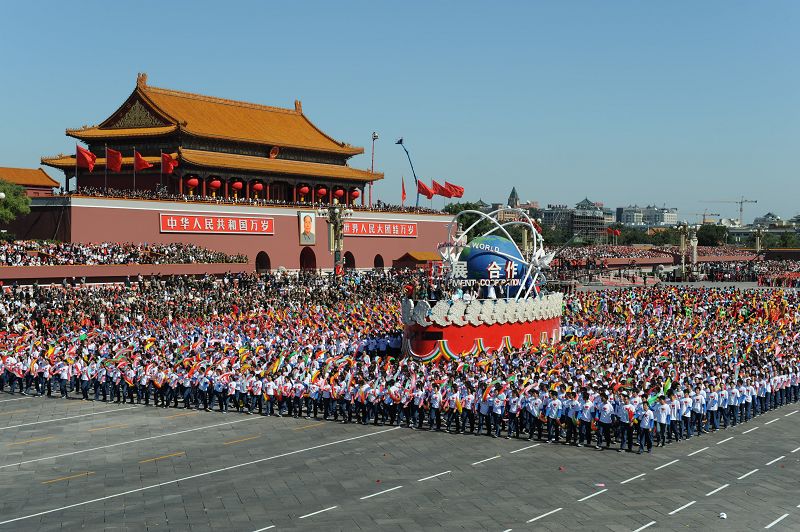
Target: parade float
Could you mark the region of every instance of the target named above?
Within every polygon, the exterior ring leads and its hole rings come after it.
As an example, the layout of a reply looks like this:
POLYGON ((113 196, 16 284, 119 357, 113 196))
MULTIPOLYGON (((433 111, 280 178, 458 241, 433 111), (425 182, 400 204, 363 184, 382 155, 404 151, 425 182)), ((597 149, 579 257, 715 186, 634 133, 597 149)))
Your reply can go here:
POLYGON ((442 358, 456 359, 463 355, 514 349, 546 342, 559 342, 563 298, 561 293, 548 293, 545 288, 547 270, 554 255, 545 253, 542 236, 537 224, 521 209, 504 208, 489 213, 467 210, 458 213, 448 225, 448 239, 438 247, 443 262, 431 272, 430 283, 448 296, 435 302, 408 292, 401 307, 404 332, 403 347, 405 354, 423 361, 430 361, 442 358), (522 249, 512 237, 512 233, 522 240, 522 249))

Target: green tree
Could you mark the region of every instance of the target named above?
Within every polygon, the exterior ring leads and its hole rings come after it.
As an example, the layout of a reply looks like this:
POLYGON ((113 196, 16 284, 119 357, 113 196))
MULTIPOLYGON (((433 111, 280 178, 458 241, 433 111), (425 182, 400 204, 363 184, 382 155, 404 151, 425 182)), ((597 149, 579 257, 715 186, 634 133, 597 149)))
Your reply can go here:
POLYGON ((726 242, 727 234, 727 229, 723 226, 717 225, 705 224, 698 229, 696 235, 697 235, 698 245, 705 246, 717 246, 722 245, 726 242))
POLYGON ((14 221, 19 215, 25 215, 30 213, 30 200, 27 196, 23 187, 15 184, 0 180, 0 192, 5 193, 5 199, 0 200, 0 223, 4 224, 8 224, 14 221))

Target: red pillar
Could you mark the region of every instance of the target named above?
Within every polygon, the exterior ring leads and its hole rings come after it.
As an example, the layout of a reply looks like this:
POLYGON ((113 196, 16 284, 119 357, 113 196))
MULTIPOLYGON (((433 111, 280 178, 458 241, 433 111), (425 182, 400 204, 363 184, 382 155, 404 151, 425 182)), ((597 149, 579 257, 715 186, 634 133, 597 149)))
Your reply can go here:
POLYGON ((271 183, 267 183, 266 185, 265 183, 266 195, 266 200, 269 201, 271 197, 271 183))
POLYGON ((295 204, 297 201, 297 186, 296 184, 292 186, 293 192, 293 200, 292 200, 295 204))
POLYGON ((183 183, 184 179, 183 176, 178 176, 178 181, 179 195, 183 195, 183 183))
POLYGON ((245 182, 245 197, 248 201, 250 198, 250 181, 248 180, 246 181, 245 182))
POLYGON ((207 194, 207 180, 204 176, 204 178, 201 178, 202 186, 201 190, 201 194, 204 198, 207 194))
POLYGON ((224 184, 224 198, 227 199, 228 199, 229 195, 229 183, 228 179, 225 179, 224 184))
MULTIPOLYGON (((362 207, 365 206, 365 196, 363 188, 361 191, 361 203, 362 207)), ((371 201, 370 204, 371 206, 371 201)), ((370 192, 371 194, 371 191, 370 192)))
POLYGON ((334 197, 333 194, 333 186, 330 186, 329 189, 329 198, 328 202, 332 204, 333 202, 334 197))

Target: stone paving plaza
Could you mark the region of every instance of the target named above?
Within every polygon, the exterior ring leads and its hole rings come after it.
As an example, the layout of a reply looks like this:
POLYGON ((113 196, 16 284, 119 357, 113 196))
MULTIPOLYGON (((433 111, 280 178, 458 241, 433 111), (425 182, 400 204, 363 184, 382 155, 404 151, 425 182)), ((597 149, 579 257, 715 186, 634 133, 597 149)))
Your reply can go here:
POLYGON ((481 437, 430 433, 399 428, 347 425, 329 422, 115 405, 0 394, 0 430, 2 494, 0 530, 213 530, 242 531, 304 529, 347 530, 610 530, 614 531, 712 529, 717 530, 800 529, 800 416, 795 405, 773 411, 746 424, 640 455, 481 437))

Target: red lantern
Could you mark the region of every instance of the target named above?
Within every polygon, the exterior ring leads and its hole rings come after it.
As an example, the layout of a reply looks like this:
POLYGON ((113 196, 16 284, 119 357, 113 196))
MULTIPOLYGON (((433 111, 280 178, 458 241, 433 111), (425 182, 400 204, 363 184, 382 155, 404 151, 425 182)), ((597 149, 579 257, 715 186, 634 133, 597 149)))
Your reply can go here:
POLYGON ((334 196, 337 198, 342 198, 344 195, 344 190, 342 189, 338 189, 334 192, 334 196))
POLYGON ((324 187, 321 187, 317 189, 317 192, 318 196, 323 197, 326 195, 327 191, 328 190, 324 187))
POLYGON ((359 197, 360 195, 360 191, 357 189, 355 189, 351 191, 351 198, 355 199, 359 197))
POLYGON ((214 179, 208 184, 211 189, 216 190, 220 188, 222 184, 220 180, 216 179, 214 179))
POLYGON ((243 188, 243 184, 241 181, 237 181, 233 183, 232 183, 231 187, 236 191, 238 191, 242 189, 243 188))
POLYGON ((309 193, 310 189, 308 186, 304 185, 298 189, 298 191, 301 195, 305 195, 309 193))
POLYGON ((186 181, 187 186, 190 188, 194 188, 198 186, 199 182, 198 178, 192 177, 186 181))
POLYGON ((255 182, 252 187, 254 191, 259 192, 261 192, 262 191, 264 187, 262 183, 258 182, 255 182))

